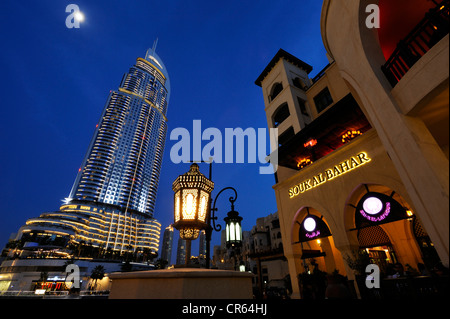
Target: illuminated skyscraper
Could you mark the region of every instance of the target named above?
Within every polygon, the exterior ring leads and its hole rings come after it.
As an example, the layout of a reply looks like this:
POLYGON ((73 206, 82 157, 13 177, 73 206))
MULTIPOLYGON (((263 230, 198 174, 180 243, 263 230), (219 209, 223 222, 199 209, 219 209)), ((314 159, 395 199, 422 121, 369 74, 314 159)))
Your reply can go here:
POLYGON ((66 201, 77 200, 84 200, 121 206, 125 211, 136 210, 151 217, 154 209, 167 128, 167 120, 166 116, 170 90, 169 76, 163 63, 153 49, 149 49, 144 58, 138 58, 135 65, 123 77, 118 90, 111 91, 91 142, 69 197, 66 201))
POLYGON ((138 58, 136 62, 122 78, 118 89, 111 91, 69 196, 58 212, 44 213, 40 217, 30 219, 20 229, 16 239, 28 243, 32 246, 49 245, 64 247, 69 243, 86 243, 95 246, 118 251, 129 250, 136 252, 143 252, 147 249, 158 252, 161 225, 153 216, 167 130, 167 110, 170 92, 170 83, 167 71, 162 61, 155 52, 155 46, 146 52, 145 58, 138 58))

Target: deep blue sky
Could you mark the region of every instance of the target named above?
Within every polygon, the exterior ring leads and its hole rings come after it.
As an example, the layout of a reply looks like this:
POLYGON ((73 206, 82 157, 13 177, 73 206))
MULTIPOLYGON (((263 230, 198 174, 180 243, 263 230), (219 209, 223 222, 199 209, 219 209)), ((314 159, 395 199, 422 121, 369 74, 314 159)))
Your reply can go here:
MULTIPOLYGON (((164 62, 170 75, 172 89, 168 115, 168 132, 156 207, 155 216, 162 224, 162 232, 173 220, 173 194, 171 186, 176 177, 189 169, 189 164, 174 165, 170 160, 170 149, 177 142, 169 140, 170 132, 177 127, 184 127, 191 131, 193 119, 202 119, 202 128, 215 127, 224 132, 226 128, 267 128, 262 91, 254 82, 278 50, 282 48, 313 66, 312 77, 328 64, 320 35, 320 15, 322 0, 270 1, 203 1, 173 0, 161 1, 147 0, 125 1, 48 0, 30 1, 2 0, 0 4, 0 68, 1 72, 0 99, 1 114, 0 121, 1 145, 0 170, 0 247, 4 245, 12 232, 16 232, 28 218, 39 216, 43 212, 57 210, 62 201, 69 193, 110 90, 117 89, 123 74, 152 46, 155 39, 159 38, 157 52, 164 62), (87 17, 79 29, 66 29, 66 5, 76 3, 87 17)), ((258 175, 259 164, 214 164, 213 179, 216 185, 213 197, 222 187, 233 186, 238 190, 239 196, 235 207, 243 218, 243 230, 250 230, 258 218, 277 211, 273 189, 274 175, 258 175)), ((228 193, 224 193, 218 200, 218 216, 221 221, 229 210, 228 193)), ((213 245, 220 242, 220 234, 213 233, 213 245)), ((204 164, 199 168, 207 175, 208 167, 204 164)))

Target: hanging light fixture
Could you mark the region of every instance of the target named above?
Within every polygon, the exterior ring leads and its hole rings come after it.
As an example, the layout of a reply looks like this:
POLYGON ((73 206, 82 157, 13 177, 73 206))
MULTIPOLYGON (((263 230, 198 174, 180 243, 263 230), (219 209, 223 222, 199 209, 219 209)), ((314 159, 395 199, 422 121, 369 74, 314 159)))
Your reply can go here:
POLYGON ((234 205, 232 202, 231 211, 227 213, 227 217, 224 220, 226 224, 226 244, 227 248, 236 247, 240 247, 242 244, 242 233, 241 222, 243 218, 239 216, 238 212, 234 210, 234 205))

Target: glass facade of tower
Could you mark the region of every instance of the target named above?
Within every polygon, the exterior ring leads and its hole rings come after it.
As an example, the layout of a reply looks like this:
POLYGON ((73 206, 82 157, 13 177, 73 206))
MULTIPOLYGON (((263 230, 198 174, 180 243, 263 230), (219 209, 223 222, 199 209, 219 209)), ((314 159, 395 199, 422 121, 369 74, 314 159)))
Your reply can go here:
POLYGON ((161 225, 153 216, 167 129, 167 120, 166 116, 170 92, 170 84, 169 77, 164 65, 153 49, 149 49, 144 58, 138 58, 135 65, 123 76, 118 90, 111 91, 92 139, 69 196, 58 211, 42 213, 39 217, 30 219, 20 228, 16 240, 24 240, 37 247, 45 244, 63 248, 71 244, 83 243, 116 251, 131 251, 143 253, 147 249, 158 252, 161 225))
POLYGON ((126 210, 134 210, 152 216, 155 204, 167 128, 167 120, 166 116, 170 90, 170 84, 167 72, 161 60, 152 49, 148 49, 145 59, 138 58, 135 65, 123 77, 118 90, 111 91, 105 106, 104 110, 78 174, 67 202, 74 200, 90 201, 120 206, 126 210))

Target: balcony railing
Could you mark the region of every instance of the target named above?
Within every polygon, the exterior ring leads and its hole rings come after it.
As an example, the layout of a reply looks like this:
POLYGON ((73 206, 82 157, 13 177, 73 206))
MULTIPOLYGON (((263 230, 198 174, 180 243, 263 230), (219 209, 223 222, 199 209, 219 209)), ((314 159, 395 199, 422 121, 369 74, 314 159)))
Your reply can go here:
POLYGON ((436 44, 449 33, 449 4, 450 0, 444 0, 437 7, 432 9, 426 14, 424 19, 410 32, 408 36, 398 43, 397 47, 384 66, 382 66, 382 70, 393 88, 415 63, 424 55, 436 44))

